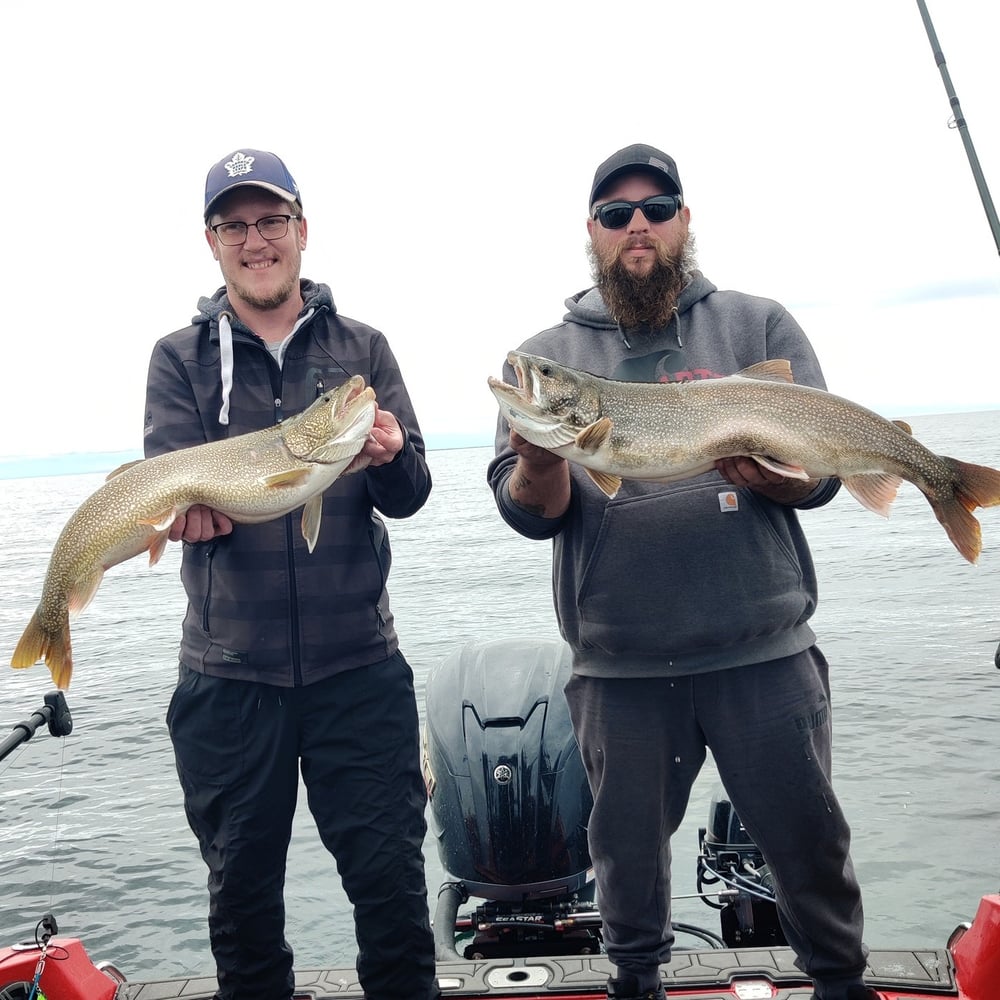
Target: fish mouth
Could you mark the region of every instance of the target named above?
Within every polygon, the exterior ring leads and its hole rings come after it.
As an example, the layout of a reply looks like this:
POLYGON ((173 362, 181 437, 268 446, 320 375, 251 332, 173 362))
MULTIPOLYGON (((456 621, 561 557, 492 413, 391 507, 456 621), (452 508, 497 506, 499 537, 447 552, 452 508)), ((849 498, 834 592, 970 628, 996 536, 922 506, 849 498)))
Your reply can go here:
POLYGON ((350 381, 347 393, 336 411, 336 417, 350 420, 351 427, 365 419, 368 406, 376 401, 376 395, 374 389, 366 385, 362 376, 354 376, 350 381))
POLYGON ((526 401, 531 401, 532 397, 530 382, 527 371, 519 355, 512 351, 508 356, 508 361, 511 365, 515 373, 519 388, 524 394, 526 401))
POLYGON ((339 424, 343 427, 338 433, 337 438, 353 434, 360 425, 373 422, 374 406, 377 397, 374 389, 366 384, 362 375, 353 375, 339 387, 330 416, 331 423, 335 425, 339 424))
POLYGON ((343 383, 340 389, 341 393, 336 410, 339 414, 345 410, 358 399, 363 396, 366 400, 375 398, 374 388, 366 385, 363 375, 353 375, 343 383))
POLYGON ((532 404, 534 400, 529 373, 517 352, 510 352, 507 356, 507 361, 512 367, 517 380, 517 387, 503 380, 492 377, 488 377, 488 385, 493 391, 514 398, 525 404, 532 404))

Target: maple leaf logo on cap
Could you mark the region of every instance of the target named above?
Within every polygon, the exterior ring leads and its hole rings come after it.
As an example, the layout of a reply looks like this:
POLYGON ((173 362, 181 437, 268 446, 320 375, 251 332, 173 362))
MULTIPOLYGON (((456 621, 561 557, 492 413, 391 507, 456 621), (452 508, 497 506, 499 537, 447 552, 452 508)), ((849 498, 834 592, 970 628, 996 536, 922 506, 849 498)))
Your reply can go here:
POLYGON ((226 162, 224 165, 230 177, 242 176, 252 172, 252 165, 255 159, 255 156, 246 156, 241 152, 237 152, 230 161, 226 162))

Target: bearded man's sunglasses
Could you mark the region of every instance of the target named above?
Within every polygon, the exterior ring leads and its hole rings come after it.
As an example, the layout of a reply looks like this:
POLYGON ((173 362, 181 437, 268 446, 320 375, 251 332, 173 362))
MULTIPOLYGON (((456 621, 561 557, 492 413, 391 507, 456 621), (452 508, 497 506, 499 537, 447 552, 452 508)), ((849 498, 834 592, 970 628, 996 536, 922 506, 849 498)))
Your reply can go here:
POLYGON ((593 216, 606 229, 619 229, 628 225, 636 208, 641 209, 649 223, 662 223, 674 218, 683 201, 679 195, 655 195, 639 201, 628 201, 622 200, 609 202, 595 208, 593 216))

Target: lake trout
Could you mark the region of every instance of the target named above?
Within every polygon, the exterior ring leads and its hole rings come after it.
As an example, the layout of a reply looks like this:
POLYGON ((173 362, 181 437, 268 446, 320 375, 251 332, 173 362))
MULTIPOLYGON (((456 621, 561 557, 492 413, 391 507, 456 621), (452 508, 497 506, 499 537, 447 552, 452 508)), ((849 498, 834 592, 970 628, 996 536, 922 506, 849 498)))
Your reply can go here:
POLYGON ((151 567, 158 561, 166 547, 170 525, 196 503, 222 512, 235 522, 252 524, 273 520, 304 505, 300 529, 312 553, 320 530, 323 492, 345 472, 355 472, 367 465, 367 460, 354 461, 368 437, 376 415, 375 393, 360 376, 353 376, 338 387, 325 393, 305 410, 272 427, 130 463, 115 470, 69 519, 54 546, 38 607, 16 647, 10 665, 25 669, 44 657, 57 687, 68 688, 73 667, 69 620, 85 609, 98 590, 106 570, 147 550, 151 567))
POLYGON ((518 386, 490 377, 488 383, 508 424, 528 441, 580 465, 608 497, 616 496, 623 478, 668 483, 710 471, 718 458, 746 456, 778 474, 799 479, 838 477, 863 506, 885 517, 904 478, 922 491, 958 552, 973 564, 981 552, 981 528, 972 511, 1000 504, 1000 470, 937 455, 914 438, 905 422, 887 420, 860 405, 826 391, 793 383, 789 361, 767 360, 729 377, 682 383, 646 383, 617 381, 576 370, 547 359, 514 351, 507 356, 518 380, 518 386))

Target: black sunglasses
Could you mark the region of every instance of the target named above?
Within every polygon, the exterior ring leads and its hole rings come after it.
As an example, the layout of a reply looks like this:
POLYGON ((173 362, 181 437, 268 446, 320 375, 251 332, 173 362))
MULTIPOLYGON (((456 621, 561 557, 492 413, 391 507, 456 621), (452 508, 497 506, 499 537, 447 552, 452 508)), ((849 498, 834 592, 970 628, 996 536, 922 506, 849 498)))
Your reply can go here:
POLYGON ((628 201, 622 200, 609 202, 594 209, 593 217, 606 229, 619 229, 628 225, 636 208, 641 209, 649 223, 660 223, 668 221, 675 216, 682 203, 680 195, 657 195, 638 201, 628 201))

